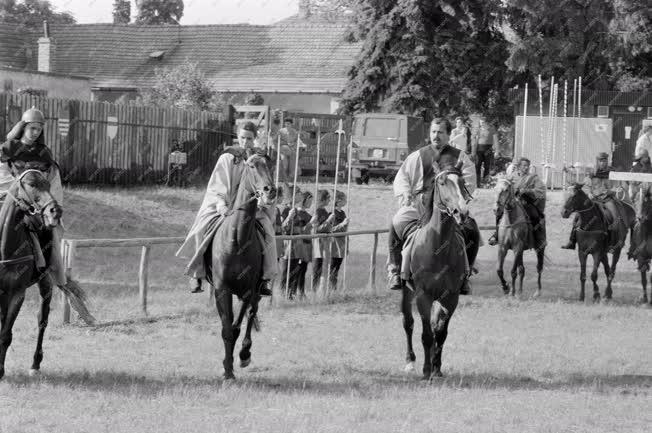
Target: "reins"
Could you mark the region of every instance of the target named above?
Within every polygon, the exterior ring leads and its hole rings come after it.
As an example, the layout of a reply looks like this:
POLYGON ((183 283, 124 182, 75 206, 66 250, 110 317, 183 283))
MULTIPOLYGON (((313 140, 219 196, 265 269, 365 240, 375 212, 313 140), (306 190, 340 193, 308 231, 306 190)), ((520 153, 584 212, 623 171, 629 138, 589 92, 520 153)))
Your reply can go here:
POLYGON ((13 183, 17 183, 19 191, 28 199, 28 201, 20 197, 16 197, 12 194, 8 190, 6 194, 24 211, 33 216, 38 214, 42 214, 48 206, 55 202, 54 198, 52 198, 43 205, 39 205, 29 194, 25 189, 22 183, 22 179, 27 173, 32 172, 38 173, 42 178, 44 175, 40 170, 34 169, 28 169, 21 173, 13 183))

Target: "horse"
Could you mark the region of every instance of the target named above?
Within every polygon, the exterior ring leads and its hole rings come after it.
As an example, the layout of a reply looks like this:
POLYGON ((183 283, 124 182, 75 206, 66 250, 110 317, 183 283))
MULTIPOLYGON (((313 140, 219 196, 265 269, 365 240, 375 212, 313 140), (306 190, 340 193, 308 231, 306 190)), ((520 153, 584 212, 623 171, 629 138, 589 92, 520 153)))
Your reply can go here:
MULTIPOLYGON (((610 227, 604 212, 596 201, 589 198, 582 188, 582 184, 578 183, 573 185, 562 209, 562 218, 567 219, 575 211, 579 216, 577 231, 577 247, 581 270, 580 277, 580 293, 579 300, 584 302, 585 294, 586 270, 586 263, 589 253, 593 258, 593 269, 591 275, 594 290, 593 301, 598 302, 601 298, 599 288, 597 284, 598 269, 601 262, 607 278, 607 286, 605 290, 605 298, 608 300, 612 298, 612 284, 620 254, 625 242, 626 232, 624 238, 621 234, 615 245, 610 245, 609 234, 610 227), (607 253, 612 249, 612 262, 610 265, 607 253)), ((625 224, 628 229, 633 229, 628 221, 618 223, 625 224)), ((627 212, 635 213, 629 206, 624 206, 627 212)), ((635 217, 631 215, 630 221, 634 221, 635 217)))
MULTIPOLYGON (((643 304, 648 304, 647 287, 647 273, 650 269, 650 262, 652 258, 652 193, 647 187, 645 192, 641 189, 641 196, 637 203, 639 216, 638 223, 634 231, 630 240, 636 247, 634 251, 634 255, 641 278, 642 292, 639 302, 643 304)), ((649 306, 652 306, 652 291, 649 300, 649 306)))
POLYGON ((470 198, 459 170, 443 170, 435 176, 431 189, 425 198, 426 211, 414 233, 413 246, 410 255, 410 271, 412 276, 409 287, 403 287, 401 307, 404 327, 407 339, 406 371, 414 370, 415 355, 412 344, 412 335, 414 320, 412 314, 412 300, 416 298, 417 307, 422 321, 422 341, 424 352, 423 378, 427 380, 443 376, 441 371, 443 346, 447 337, 449 322, 457 306, 460 292, 467 270, 468 265, 464 256, 465 244, 461 230, 464 216, 468 214, 467 202, 470 198))
POLYGON ((520 200, 515 196, 512 182, 507 179, 499 179, 496 185, 497 195, 495 207, 496 214, 500 219, 498 230, 498 251, 497 274, 500 280, 504 294, 510 294, 510 287, 504 277, 503 267, 506 256, 509 250, 513 250, 514 260, 511 275, 512 279, 511 290, 511 295, 516 296, 516 281, 518 276, 518 293, 522 294, 525 269, 523 262, 523 256, 525 251, 531 248, 535 249, 537 257, 537 290, 533 297, 541 296, 541 279, 545 256, 545 246, 537 247, 534 241, 534 229, 520 200))
MULTIPOLYGON (((19 170, 16 165, 12 165, 11 169, 15 179, 8 191, 0 210, 0 281, 0 379, 5 375, 4 365, 8 349, 12 341, 12 329, 24 301, 26 289, 38 282, 41 301, 38 317, 38 338, 30 374, 38 374, 43 358, 42 344, 48 321, 52 291, 52 285, 47 279, 45 258, 52 253, 52 230, 61 223, 62 209, 50 192, 50 185, 44 174, 39 170, 33 169, 19 170), (37 242, 43 249, 36 247, 37 242)), ((93 320, 85 305, 85 294, 74 282, 70 281, 61 289, 72 297, 73 306, 86 314, 83 318, 93 320)))
POLYGON ((233 371, 233 352, 245 314, 249 311, 245 336, 239 356, 242 369, 250 364, 251 356, 251 331, 256 322, 256 316, 260 299, 260 292, 263 261, 263 246, 258 237, 259 226, 256 217, 259 201, 267 205, 274 204, 276 196, 276 189, 272 174, 270 158, 255 152, 246 159, 245 166, 232 209, 226 213, 215 233, 212 243, 204 257, 207 273, 207 279, 215 293, 215 300, 222 327, 221 333, 225 350, 225 357, 223 361, 225 380, 235 379, 233 371), (238 316, 234 322, 233 295, 237 296, 242 302, 238 316))

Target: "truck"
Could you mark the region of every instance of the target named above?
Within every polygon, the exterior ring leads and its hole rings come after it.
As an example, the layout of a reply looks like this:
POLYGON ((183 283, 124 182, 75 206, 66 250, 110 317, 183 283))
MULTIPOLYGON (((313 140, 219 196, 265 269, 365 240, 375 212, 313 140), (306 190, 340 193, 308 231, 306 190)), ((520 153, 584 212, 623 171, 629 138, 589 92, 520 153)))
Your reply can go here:
POLYGON ((351 176, 357 184, 368 183, 370 177, 382 177, 388 182, 392 181, 398 170, 409 154, 427 144, 428 136, 427 126, 422 118, 400 114, 382 113, 365 113, 355 115, 353 125, 353 146, 351 162, 351 176))

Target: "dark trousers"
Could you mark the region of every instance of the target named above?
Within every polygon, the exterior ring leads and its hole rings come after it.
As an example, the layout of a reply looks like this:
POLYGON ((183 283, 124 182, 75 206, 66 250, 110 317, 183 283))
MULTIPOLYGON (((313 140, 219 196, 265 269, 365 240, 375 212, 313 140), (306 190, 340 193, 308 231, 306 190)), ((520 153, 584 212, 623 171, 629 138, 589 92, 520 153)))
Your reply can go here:
MULTIPOLYGON (((329 290, 336 290, 337 286, 338 276, 339 270, 343 261, 343 258, 339 258, 333 257, 330 263, 330 272, 328 278, 329 290)), ((319 285, 320 280, 324 264, 324 258, 316 258, 313 262, 313 276, 312 278, 313 290, 316 290, 319 285)))
POLYGON ((477 186, 480 187, 483 179, 490 174, 491 167, 493 166, 493 146, 488 146, 479 145, 476 154, 476 166, 477 186))
MULTIPOLYGON (((308 263, 299 259, 290 259, 289 263, 290 269, 290 274, 288 288, 288 298, 293 300, 298 291, 300 297, 305 297, 305 282, 308 263)), ((285 275, 287 274, 287 268, 286 266, 285 275)))

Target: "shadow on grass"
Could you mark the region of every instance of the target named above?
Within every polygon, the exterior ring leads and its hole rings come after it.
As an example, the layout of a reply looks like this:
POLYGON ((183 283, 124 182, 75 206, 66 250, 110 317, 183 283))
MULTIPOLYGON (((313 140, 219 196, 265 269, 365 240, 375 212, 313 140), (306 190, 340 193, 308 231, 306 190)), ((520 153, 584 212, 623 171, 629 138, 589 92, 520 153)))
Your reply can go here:
POLYGON ((652 388, 652 375, 574 375, 557 381, 549 380, 540 380, 525 376, 463 375, 456 373, 430 381, 422 380, 419 373, 390 373, 386 371, 362 370, 351 369, 344 379, 340 371, 335 381, 318 380, 297 375, 290 377, 251 377, 244 371, 239 369, 235 372, 240 376, 234 381, 225 381, 217 375, 213 378, 203 378, 184 375, 175 375, 159 378, 120 372, 101 372, 48 373, 36 378, 23 374, 11 375, 5 378, 3 382, 17 386, 25 386, 43 384, 51 386, 72 387, 95 391, 150 395, 177 388, 182 390, 194 387, 214 387, 218 389, 225 387, 250 391, 269 392, 290 394, 301 393, 325 396, 349 396, 353 394, 361 396, 373 397, 383 392, 410 391, 434 387, 454 389, 467 389, 527 391, 587 390, 597 392, 615 391, 625 394, 648 393, 652 388))

